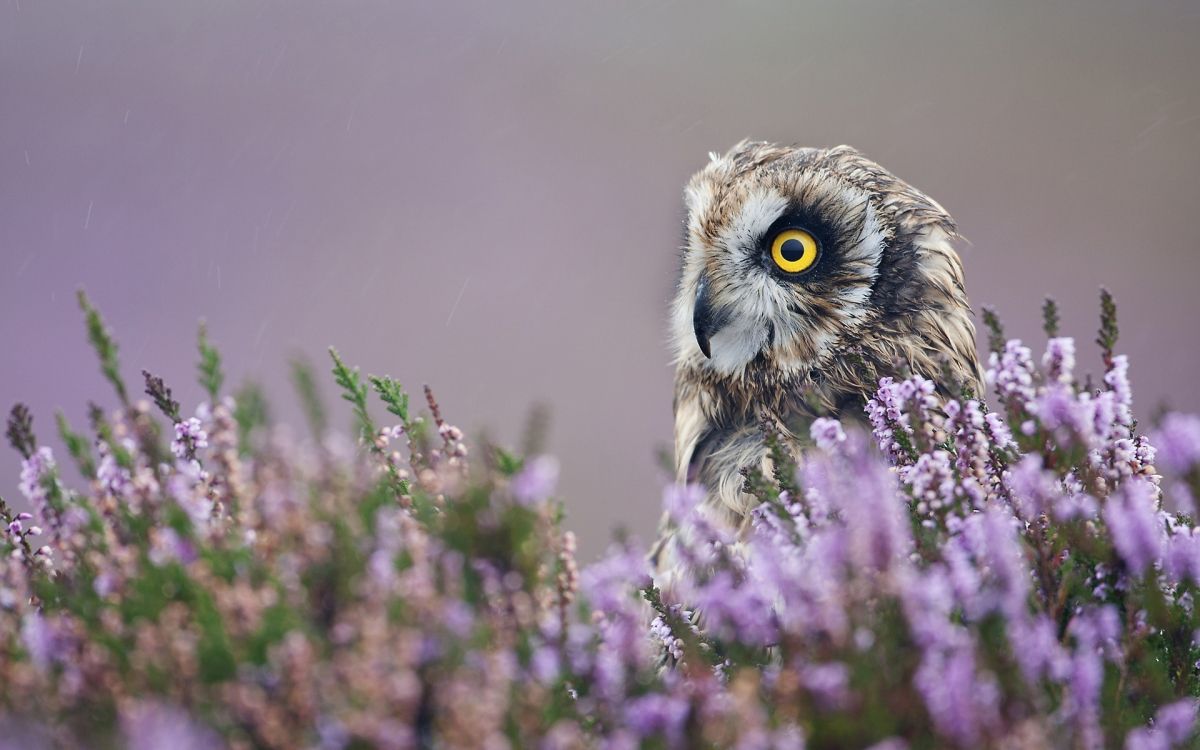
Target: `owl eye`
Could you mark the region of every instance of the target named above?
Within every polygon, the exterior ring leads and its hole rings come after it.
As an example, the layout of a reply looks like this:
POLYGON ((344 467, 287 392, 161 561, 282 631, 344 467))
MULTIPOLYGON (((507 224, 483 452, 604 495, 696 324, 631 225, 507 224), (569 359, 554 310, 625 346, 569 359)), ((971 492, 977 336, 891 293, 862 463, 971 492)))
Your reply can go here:
POLYGON ((819 246, 814 236, 805 230, 792 228, 784 230, 776 234, 771 244, 771 256, 775 264, 782 270, 788 273, 800 273, 806 271, 814 265, 819 255, 819 246))

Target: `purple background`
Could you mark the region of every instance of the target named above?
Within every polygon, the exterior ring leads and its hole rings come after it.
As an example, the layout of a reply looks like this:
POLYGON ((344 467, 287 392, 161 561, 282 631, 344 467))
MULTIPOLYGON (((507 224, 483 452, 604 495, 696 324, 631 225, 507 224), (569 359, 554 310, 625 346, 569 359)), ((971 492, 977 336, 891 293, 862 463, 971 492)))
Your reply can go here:
MULTIPOLYGON (((6 0, 0 5, 0 399, 31 404, 41 436, 51 436, 55 406, 81 427, 87 400, 108 394, 85 342, 73 291, 84 286, 117 333, 130 382, 144 366, 166 378, 190 410, 194 405, 194 329, 204 317, 236 383, 249 376, 269 386, 282 419, 301 422, 287 379, 287 357, 305 352, 325 371, 324 347, 332 344, 365 370, 434 385, 450 421, 512 441, 536 401, 554 412, 550 447, 561 459, 570 522, 590 558, 619 522, 649 536, 657 517, 660 481, 653 450, 671 439, 671 372, 663 341, 679 233, 681 185, 707 154, 746 136, 814 145, 853 144, 946 205, 973 244, 963 249, 972 301, 997 306, 1010 330, 1041 346, 1038 303, 1050 291, 1062 302, 1064 329, 1088 343, 1094 336, 1098 285, 1114 289, 1141 414, 1164 402, 1195 411, 1200 260, 1195 232, 1200 173, 1200 12, 1196 3, 935 3, 562 3, 107 2, 6 0)), ((12 453, 0 462, 0 493, 14 501, 18 461, 12 453)), ((1084 367, 1097 367, 1091 345, 1081 347, 1084 367)))

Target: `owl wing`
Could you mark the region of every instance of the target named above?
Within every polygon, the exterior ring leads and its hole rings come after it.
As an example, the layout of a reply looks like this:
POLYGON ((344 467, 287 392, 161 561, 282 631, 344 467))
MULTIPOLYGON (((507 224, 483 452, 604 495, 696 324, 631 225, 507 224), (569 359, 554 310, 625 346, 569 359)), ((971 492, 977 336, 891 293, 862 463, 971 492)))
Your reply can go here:
MULTIPOLYGON (((706 442, 712 442, 713 429, 702 409, 700 391, 677 377, 673 402, 674 422, 674 455, 675 481, 681 484, 700 482, 705 450, 696 451, 706 442)), ((660 520, 657 543, 652 547, 649 556, 652 566, 661 572, 675 568, 675 562, 672 558, 670 542, 674 534, 674 526, 668 514, 664 512, 660 520)))
MULTIPOLYGON (((744 481, 743 468, 757 466, 769 475, 771 467, 763 439, 762 427, 756 420, 734 425, 715 423, 706 412, 703 392, 692 383, 677 379, 674 403, 675 423, 675 465, 677 482, 702 485, 707 490, 701 511, 713 522, 744 531, 752 508, 758 500, 743 491, 744 481)), ((670 572, 679 565, 671 542, 676 532, 669 516, 665 513, 660 524, 659 538, 650 555, 651 564, 670 581, 670 572)))
POLYGON ((699 481, 704 457, 704 450, 697 451, 706 440, 710 442, 715 431, 703 411, 700 392, 693 386, 677 380, 673 404, 674 418, 674 448, 676 481, 682 483, 699 481))

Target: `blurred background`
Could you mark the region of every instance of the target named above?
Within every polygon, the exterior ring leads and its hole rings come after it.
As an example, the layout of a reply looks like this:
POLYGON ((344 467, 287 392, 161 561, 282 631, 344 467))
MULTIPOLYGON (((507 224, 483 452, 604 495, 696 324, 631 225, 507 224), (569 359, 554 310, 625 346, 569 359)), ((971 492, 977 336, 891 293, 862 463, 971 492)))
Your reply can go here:
MULTIPOLYGON (((190 412, 200 396, 194 381, 195 322, 204 317, 235 384, 253 378, 268 387, 277 415, 300 428, 303 420, 288 382, 288 358, 307 355, 324 374, 329 344, 367 371, 433 385, 449 420, 515 442, 533 404, 545 404, 553 415, 547 448, 562 459, 561 490, 585 560, 597 554, 618 524, 652 537, 663 480, 654 452, 671 441, 671 369, 663 342, 680 232, 682 184, 707 156, 745 137, 818 145, 852 144, 947 206, 972 244, 962 249, 972 301, 997 307, 1012 333, 1041 348, 1039 301, 1050 292, 1062 303, 1063 330, 1081 339, 1081 368, 1094 372, 1098 285, 1115 291, 1140 416, 1161 405, 1200 410, 1196 215, 1200 184, 1200 3, 732 2, 476 3, 4 0, 0 5, 0 400, 30 404, 43 439, 51 437, 56 406, 82 427, 88 400, 109 396, 85 339, 73 292, 84 286, 115 330, 130 383, 144 367, 164 377, 190 412)), ((0 496, 17 500, 18 457, 7 450, 0 462, 0 496)))

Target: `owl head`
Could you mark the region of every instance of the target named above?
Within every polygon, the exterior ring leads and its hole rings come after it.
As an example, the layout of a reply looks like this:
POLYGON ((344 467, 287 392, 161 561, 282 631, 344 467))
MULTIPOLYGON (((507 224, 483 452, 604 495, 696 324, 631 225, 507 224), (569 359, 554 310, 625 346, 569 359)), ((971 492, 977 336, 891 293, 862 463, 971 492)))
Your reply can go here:
MULTIPOLYGON (((749 377, 784 379, 810 373, 852 348, 868 344, 901 351, 895 338, 921 336, 921 316, 937 315, 941 306, 967 309, 960 262, 950 243, 957 237, 954 221, 942 207, 848 146, 825 149, 791 147, 744 141, 722 156, 712 154, 710 162, 691 179, 685 190, 687 217, 680 278, 672 314, 673 339, 678 366, 711 376, 737 380, 749 377)), ((973 326, 965 344, 974 359, 973 326)))

